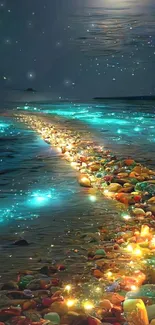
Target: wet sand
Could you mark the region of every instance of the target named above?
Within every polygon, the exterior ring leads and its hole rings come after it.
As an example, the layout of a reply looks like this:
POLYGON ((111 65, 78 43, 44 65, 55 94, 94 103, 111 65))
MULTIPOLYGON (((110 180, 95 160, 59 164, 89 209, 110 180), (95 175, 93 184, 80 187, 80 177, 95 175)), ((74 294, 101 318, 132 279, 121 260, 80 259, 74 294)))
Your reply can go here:
MULTIPOLYGON (((19 163, 15 166, 19 171, 14 176, 14 189, 18 197, 19 191, 24 190, 22 198, 21 209, 23 212, 20 221, 15 218, 5 226, 2 225, 1 232, 1 283, 15 277, 17 271, 27 269, 39 268, 49 262, 59 261, 67 265, 66 275, 62 275, 67 277, 71 274, 84 273, 88 274, 90 270, 87 263, 85 254, 88 248, 91 247, 92 233, 98 233, 98 226, 103 225, 114 228, 119 223, 118 216, 119 211, 118 207, 118 203, 102 197, 98 197, 96 202, 91 202, 89 198, 89 194, 87 190, 80 187, 77 181, 77 174, 70 166, 58 153, 55 149, 51 150, 51 146, 43 143, 43 139, 38 142, 38 135, 31 131, 24 136, 25 145, 31 154, 27 160, 19 163), (50 205, 32 208, 28 206, 23 210, 23 202, 27 200, 25 192, 30 191, 36 184, 39 189, 44 190, 51 187, 55 187, 57 199, 50 205), (25 239, 31 244, 27 247, 16 247, 11 244, 21 237, 25 239), (91 233, 87 240, 80 239, 83 233, 91 233), (36 171, 31 173, 32 168, 36 171), (34 214, 38 216, 35 220, 34 214), (31 212, 33 216, 31 221, 31 212), (33 140, 35 144, 33 148, 33 140), (21 166, 24 170, 20 170, 21 166), (29 214, 28 219, 26 214, 29 214)), ((78 129, 83 138, 90 139, 90 135, 94 142, 98 140, 96 136, 89 133, 87 128, 81 123, 76 121, 66 121, 64 126, 68 125, 69 128, 78 129)), ((45 117, 49 121, 58 123, 58 119, 62 124, 62 119, 45 117)), ((11 173, 4 175, 8 182, 11 182, 11 173)), ((9 195, 5 198, 1 198, 1 202, 9 200, 9 195)), ((27 126, 19 123, 20 127, 27 130, 27 126)), ((20 155, 20 145, 17 150, 20 155)), ((0 192, 4 192, 4 188, 0 192)))

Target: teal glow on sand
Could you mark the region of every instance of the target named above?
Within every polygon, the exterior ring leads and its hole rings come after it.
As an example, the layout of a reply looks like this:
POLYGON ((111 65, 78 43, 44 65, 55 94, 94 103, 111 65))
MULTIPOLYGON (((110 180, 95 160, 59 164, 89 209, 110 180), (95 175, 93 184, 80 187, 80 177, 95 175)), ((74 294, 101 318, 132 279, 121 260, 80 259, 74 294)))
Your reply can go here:
POLYGON ((59 196, 58 193, 56 193, 55 189, 52 189, 48 191, 40 191, 42 190, 35 191, 29 194, 29 197, 27 201, 27 204, 33 208, 42 207, 50 205, 54 202, 52 201, 57 201, 59 200, 59 196))
POLYGON ((28 106, 21 107, 17 109, 25 109, 33 112, 35 111, 40 113, 42 112, 48 115, 56 115, 68 119, 73 120, 77 119, 89 125, 99 131, 103 132, 104 139, 107 138, 108 142, 114 143, 118 142, 124 144, 129 142, 130 144, 131 139, 136 139, 136 143, 141 141, 141 142, 150 144, 154 142, 155 135, 154 116, 153 108, 150 103, 150 113, 149 111, 149 107, 142 109, 141 104, 120 103, 116 102, 116 103, 90 104, 84 103, 80 104, 76 103, 59 103, 43 105, 38 105, 38 107, 28 106), (141 136, 137 139, 137 134, 141 136))

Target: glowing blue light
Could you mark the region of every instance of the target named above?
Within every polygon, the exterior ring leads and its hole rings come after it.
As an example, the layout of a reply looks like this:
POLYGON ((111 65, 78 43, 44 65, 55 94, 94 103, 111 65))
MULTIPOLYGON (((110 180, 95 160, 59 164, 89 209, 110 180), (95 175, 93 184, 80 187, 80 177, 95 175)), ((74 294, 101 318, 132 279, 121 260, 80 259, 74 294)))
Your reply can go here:
POLYGON ((95 195, 90 195, 89 198, 91 202, 96 202, 97 199, 95 195))
POLYGON ((9 125, 5 123, 0 123, 0 128, 7 128, 9 125))
POLYGON ((44 197, 39 196, 35 199, 39 202, 42 202, 46 200, 46 198, 44 197))
POLYGON ((30 204, 33 208, 33 206, 35 207, 39 206, 38 207, 44 206, 49 204, 54 201, 53 200, 57 199, 57 195, 56 197, 54 189, 49 190, 51 191, 47 191, 43 192, 39 190, 40 191, 35 192, 30 194, 30 198, 28 200, 28 204, 30 204))
POLYGON ((135 127, 134 130, 134 131, 139 132, 140 130, 140 128, 139 127, 135 127))
POLYGON ((121 134, 122 132, 119 128, 117 131, 118 134, 121 134))

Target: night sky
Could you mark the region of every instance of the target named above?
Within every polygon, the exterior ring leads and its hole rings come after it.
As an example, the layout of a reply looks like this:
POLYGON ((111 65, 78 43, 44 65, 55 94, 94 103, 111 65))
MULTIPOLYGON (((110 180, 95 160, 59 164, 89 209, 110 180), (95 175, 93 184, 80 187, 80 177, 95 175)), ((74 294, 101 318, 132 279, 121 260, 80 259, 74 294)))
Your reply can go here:
POLYGON ((155 0, 149 0, 47 0, 0 0, 0 53, 1 59, 0 74, 0 89, 23 89, 31 87, 39 91, 51 92, 53 96, 75 98, 91 98, 95 96, 114 96, 145 95, 154 94, 155 82, 155 0))

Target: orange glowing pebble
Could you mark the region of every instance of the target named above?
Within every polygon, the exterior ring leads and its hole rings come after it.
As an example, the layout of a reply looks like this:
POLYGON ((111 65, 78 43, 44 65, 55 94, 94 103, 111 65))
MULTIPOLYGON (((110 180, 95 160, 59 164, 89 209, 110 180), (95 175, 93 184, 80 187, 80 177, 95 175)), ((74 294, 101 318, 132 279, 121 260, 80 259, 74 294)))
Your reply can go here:
POLYGON ((79 184, 84 187, 91 187, 91 182, 87 175, 83 174, 81 174, 78 181, 79 181, 79 184))
POLYGON ((94 277, 98 278, 102 278, 103 277, 103 273, 99 270, 94 270, 93 274, 94 276, 94 277))
POLYGON ((99 171, 100 167, 100 164, 92 164, 90 167, 90 169, 92 172, 99 171))
POLYGON ((127 159, 126 158, 125 163, 127 166, 131 166, 135 161, 132 159, 127 159))
POLYGON ((28 300, 30 301, 25 301, 22 307, 23 310, 34 309, 36 308, 37 303, 33 300, 28 300))
POLYGON ((130 178, 136 178, 140 175, 136 173, 137 172, 132 171, 129 175, 130 178))
POLYGON ((129 203, 129 196, 124 194, 125 193, 117 193, 115 196, 116 200, 126 205, 130 204, 129 203))
POLYGON ((142 167, 140 166, 135 166, 133 169, 133 171, 139 174, 143 173, 142 172, 142 167))

